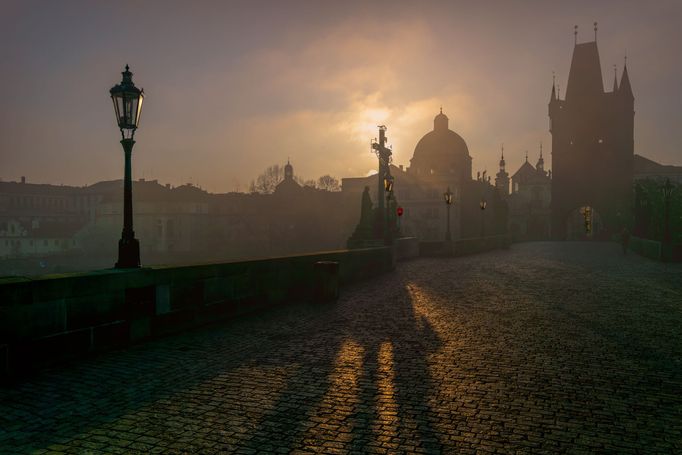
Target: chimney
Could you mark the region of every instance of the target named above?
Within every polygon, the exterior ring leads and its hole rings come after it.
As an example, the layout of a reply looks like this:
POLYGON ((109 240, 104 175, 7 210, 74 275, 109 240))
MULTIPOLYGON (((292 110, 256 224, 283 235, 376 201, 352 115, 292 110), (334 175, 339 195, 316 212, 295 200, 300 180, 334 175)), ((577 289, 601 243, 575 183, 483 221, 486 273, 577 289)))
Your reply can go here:
POLYGON ((26 178, 25 176, 21 176, 21 183, 24 184, 26 183, 26 178))

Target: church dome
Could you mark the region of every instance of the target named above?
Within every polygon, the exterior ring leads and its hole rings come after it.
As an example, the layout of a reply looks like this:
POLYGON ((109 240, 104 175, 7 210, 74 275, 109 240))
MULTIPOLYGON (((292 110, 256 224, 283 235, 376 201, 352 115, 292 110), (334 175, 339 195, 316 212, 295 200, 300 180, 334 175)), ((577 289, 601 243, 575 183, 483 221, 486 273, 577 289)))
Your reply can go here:
POLYGON ((429 174, 459 174, 464 177, 471 178, 471 158, 465 141, 461 136, 448 128, 448 117, 441 111, 434 119, 434 130, 423 136, 416 145, 411 163, 411 167, 414 172, 424 175, 429 174))

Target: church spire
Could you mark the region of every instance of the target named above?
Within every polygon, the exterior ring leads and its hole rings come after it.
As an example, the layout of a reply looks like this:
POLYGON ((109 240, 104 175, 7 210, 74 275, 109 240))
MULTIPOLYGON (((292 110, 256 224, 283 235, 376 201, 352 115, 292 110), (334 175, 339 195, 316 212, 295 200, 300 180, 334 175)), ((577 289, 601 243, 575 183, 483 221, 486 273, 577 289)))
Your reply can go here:
POLYGON ((290 160, 288 156, 287 163, 284 167, 284 179, 287 180, 293 180, 294 176, 293 171, 293 167, 290 163, 290 160))
POLYGON ((556 73, 552 72, 552 89, 551 93, 550 102, 552 102, 556 100, 557 99, 556 94, 556 88, 555 90, 556 80, 555 74, 556 73))
POLYGON ((543 155, 542 142, 540 142, 540 153, 539 158, 536 165, 536 169, 540 172, 544 173, 544 162, 543 155))
POLYGON ((501 144, 501 158, 499 163, 500 169, 496 175, 495 184, 496 187, 502 196, 509 196, 509 175, 505 169, 504 148, 504 144, 501 144))
POLYGON ((499 163, 500 169, 500 171, 504 171, 505 169, 506 163, 504 157, 504 144, 502 144, 501 147, 501 158, 499 163))
POLYGON ((614 64, 613 66, 614 70, 614 74, 613 91, 614 93, 618 91, 617 74, 617 65, 614 64))

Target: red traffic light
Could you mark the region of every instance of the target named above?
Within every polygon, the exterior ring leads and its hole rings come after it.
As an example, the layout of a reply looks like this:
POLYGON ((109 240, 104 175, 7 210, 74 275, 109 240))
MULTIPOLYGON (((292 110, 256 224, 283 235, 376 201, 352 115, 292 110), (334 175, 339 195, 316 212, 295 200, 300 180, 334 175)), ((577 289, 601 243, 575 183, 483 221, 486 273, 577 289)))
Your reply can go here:
POLYGON ((402 207, 398 207, 397 210, 397 214, 399 217, 402 216, 404 211, 402 207))

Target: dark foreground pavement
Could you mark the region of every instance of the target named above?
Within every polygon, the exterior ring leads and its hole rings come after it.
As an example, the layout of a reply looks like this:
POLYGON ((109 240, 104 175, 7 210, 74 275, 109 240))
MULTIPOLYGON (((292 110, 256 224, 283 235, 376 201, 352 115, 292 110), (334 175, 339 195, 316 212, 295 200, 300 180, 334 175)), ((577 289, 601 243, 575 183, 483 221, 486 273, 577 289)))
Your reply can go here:
POLYGON ((454 259, 421 259, 400 265, 395 273, 346 289, 338 303, 319 307, 297 305, 238 320, 229 324, 153 342, 45 371, 23 383, 0 390, 0 452, 133 453, 287 453, 293 450, 329 453, 471 453, 475 452, 584 453, 682 453, 682 269, 620 254, 619 245, 587 243, 532 243, 513 246, 510 250, 454 259))

